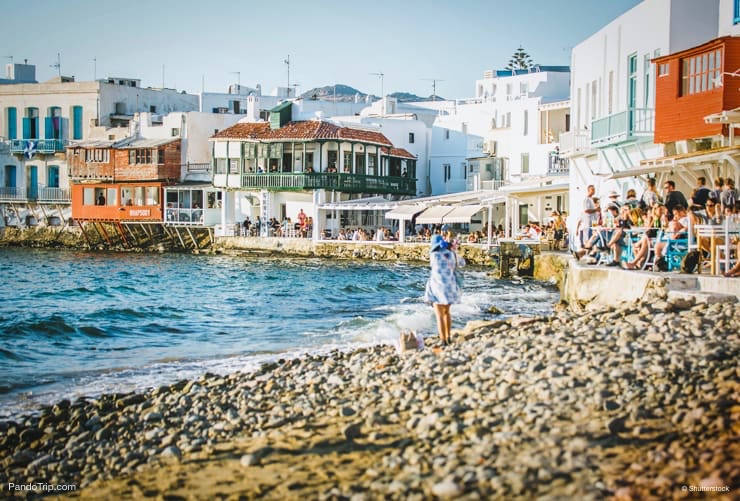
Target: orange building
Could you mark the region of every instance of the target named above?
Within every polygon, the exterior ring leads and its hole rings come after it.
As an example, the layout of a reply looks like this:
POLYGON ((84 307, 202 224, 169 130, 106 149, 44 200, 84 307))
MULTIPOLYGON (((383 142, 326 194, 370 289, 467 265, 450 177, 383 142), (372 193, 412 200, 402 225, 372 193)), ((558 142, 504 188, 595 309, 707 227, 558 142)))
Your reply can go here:
POLYGON ((138 139, 130 138, 116 143, 109 141, 91 141, 70 145, 67 149, 67 160, 70 171, 72 210, 72 218, 79 222, 91 221, 102 222, 163 222, 163 188, 179 181, 181 165, 181 139, 138 139))
POLYGON ((654 59, 657 71, 656 84, 656 106, 654 142, 663 144, 690 139, 695 140, 708 139, 710 143, 707 147, 711 147, 711 138, 728 135, 727 124, 706 122, 705 116, 740 107, 740 37, 727 36, 715 39, 696 47, 654 59))

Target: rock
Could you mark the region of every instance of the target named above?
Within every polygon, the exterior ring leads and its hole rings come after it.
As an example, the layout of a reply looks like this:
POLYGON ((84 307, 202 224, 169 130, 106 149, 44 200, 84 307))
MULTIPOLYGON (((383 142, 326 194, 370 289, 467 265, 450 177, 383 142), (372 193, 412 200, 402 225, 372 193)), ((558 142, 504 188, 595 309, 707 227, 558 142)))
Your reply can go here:
POLYGON ((161 457, 166 460, 173 460, 178 461, 181 459, 182 455, 181 451, 175 446, 168 446, 161 452, 161 457))
POLYGON ((361 431, 362 423, 354 423, 345 426, 342 431, 344 437, 348 440, 354 440, 362 435, 361 431))
POLYGON ((241 456, 240 460, 240 464, 245 467, 249 467, 259 465, 260 461, 259 457, 255 454, 246 454, 241 456))
POLYGON ((461 488, 454 482, 450 480, 445 480, 445 481, 434 484, 431 489, 433 495, 443 499, 448 499, 453 498, 459 496, 462 492, 461 488))

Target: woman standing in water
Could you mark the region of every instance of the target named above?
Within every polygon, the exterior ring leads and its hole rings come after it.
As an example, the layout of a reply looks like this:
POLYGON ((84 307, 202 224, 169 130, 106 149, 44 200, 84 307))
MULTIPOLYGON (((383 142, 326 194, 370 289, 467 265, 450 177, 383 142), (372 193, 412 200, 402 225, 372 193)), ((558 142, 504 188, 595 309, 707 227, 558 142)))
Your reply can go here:
POLYGON ((451 324, 450 305, 460 302, 460 289, 455 276, 455 271, 458 265, 456 253, 450 248, 450 244, 440 235, 433 235, 431 239, 430 254, 430 264, 431 270, 430 277, 427 283, 424 298, 425 302, 432 303, 436 316, 438 333, 444 346, 450 344, 450 334, 451 324))

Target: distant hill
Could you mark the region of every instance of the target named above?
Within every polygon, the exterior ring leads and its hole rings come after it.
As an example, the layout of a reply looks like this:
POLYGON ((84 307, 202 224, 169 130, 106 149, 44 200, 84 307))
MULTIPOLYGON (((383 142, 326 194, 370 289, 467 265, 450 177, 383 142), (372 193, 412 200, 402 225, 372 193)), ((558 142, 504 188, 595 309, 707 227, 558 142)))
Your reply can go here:
MULTIPOLYGON (((369 95, 350 86, 342 84, 336 84, 310 89, 299 96, 304 99, 314 99, 335 100, 341 102, 350 102, 354 101, 357 95, 362 101, 369 95)), ((415 102, 433 100, 445 100, 439 96, 422 97, 406 92, 394 92, 388 96, 395 98, 400 102, 415 102)), ((372 100, 378 100, 378 96, 372 95, 372 100)))

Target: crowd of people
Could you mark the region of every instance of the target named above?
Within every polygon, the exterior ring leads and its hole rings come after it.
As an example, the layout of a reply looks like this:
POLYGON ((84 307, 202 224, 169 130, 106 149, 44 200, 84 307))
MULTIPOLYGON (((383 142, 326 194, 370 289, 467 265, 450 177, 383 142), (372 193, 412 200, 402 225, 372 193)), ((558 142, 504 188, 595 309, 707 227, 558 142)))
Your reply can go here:
MULTIPOLYGON (((578 242, 571 250, 577 260, 585 259, 588 264, 603 264, 607 266, 621 266, 627 269, 643 269, 651 263, 656 270, 678 269, 680 262, 688 252, 689 231, 693 232, 698 225, 720 225, 727 220, 740 221, 740 200, 733 178, 714 180, 714 189, 708 188, 705 177, 698 177, 696 186, 688 198, 677 189, 674 180, 666 180, 662 187, 662 197, 658 192, 655 178, 650 178, 642 195, 638 199, 634 190, 629 190, 624 201, 620 201, 620 195, 615 190, 608 194, 609 201, 603 209, 592 184, 588 186, 577 230, 578 242)), ((699 258, 708 258, 712 252, 710 240, 695 233, 690 236, 696 243, 696 252, 700 253, 699 258)), ((736 264, 723 272, 727 276, 740 276, 740 265, 736 264)), ((725 243, 721 240, 715 241, 715 245, 725 243)), ((735 243, 740 247, 735 234, 735 243)))

